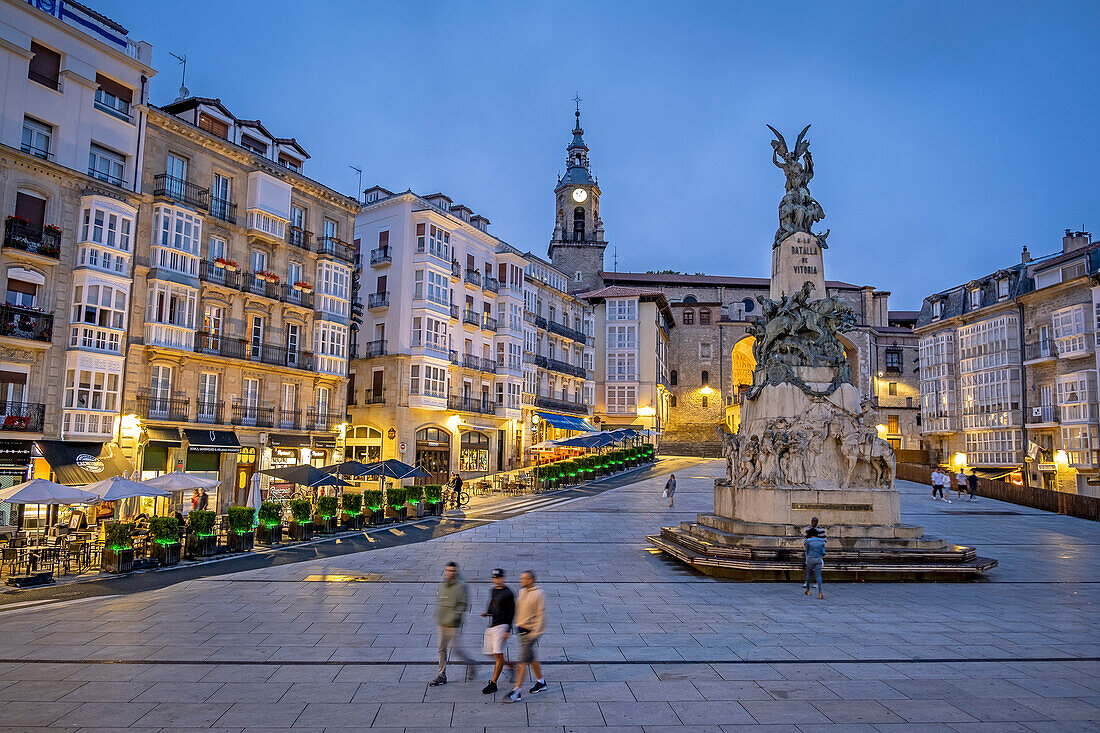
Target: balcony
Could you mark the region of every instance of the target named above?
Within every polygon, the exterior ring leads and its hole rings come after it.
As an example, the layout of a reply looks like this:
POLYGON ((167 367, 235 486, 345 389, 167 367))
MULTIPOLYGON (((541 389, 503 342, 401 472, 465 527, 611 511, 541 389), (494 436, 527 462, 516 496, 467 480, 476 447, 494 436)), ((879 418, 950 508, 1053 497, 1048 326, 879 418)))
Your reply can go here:
POLYGON ((589 405, 582 402, 577 402, 570 400, 564 400, 538 395, 534 397, 534 406, 543 408, 584 415, 589 414, 589 405))
POLYGON ((450 318, 453 320, 457 320, 459 317, 459 312, 460 310, 458 306, 454 304, 450 304, 450 318))
POLYGON ((485 315, 482 320, 481 329, 489 331, 496 332, 498 328, 498 324, 497 319, 489 316, 485 315))
POLYGON ((315 408, 311 408, 308 412, 307 422, 304 429, 318 431, 329 431, 334 429, 344 421, 344 414, 333 412, 327 410, 315 408))
POLYGON ((548 321, 544 317, 536 315, 534 318, 534 323, 537 328, 540 328, 545 330, 548 329, 548 321))
POLYGON ((147 346, 161 347, 186 351, 193 351, 194 345, 195 329, 189 327, 151 322, 146 322, 144 333, 144 339, 147 346))
POLYGON ((464 324, 470 324, 476 327, 479 327, 482 321, 482 315, 476 311, 468 309, 463 311, 463 320, 464 324))
POLYGON ((274 408, 266 407, 261 407, 257 405, 247 404, 238 400, 233 402, 231 421, 232 425, 255 427, 270 428, 274 427, 274 408))
POLYGON ((256 273, 250 272, 242 273, 240 288, 242 292, 268 298, 279 301, 282 289, 279 283, 257 278, 256 273))
POLYGON ((175 422, 189 422, 189 414, 190 400, 186 398, 160 398, 147 394, 137 395, 138 414, 140 418, 148 420, 175 422))
POLYGON ((385 403, 384 389, 373 389, 366 391, 363 405, 384 405, 385 403))
POLYGON ((482 285, 483 289, 494 294, 499 292, 500 284, 499 286, 499 281, 491 277, 485 277, 482 285))
POLYGON ((536 355, 534 361, 537 366, 553 371, 577 377, 586 378, 587 374, 583 368, 571 365, 565 362, 540 355, 536 355))
POLYGON ((456 411, 487 415, 495 414, 495 406, 492 400, 488 396, 484 397, 479 397, 455 395, 449 395, 447 401, 447 409, 456 411))
POLYGON ((60 259, 61 245, 61 230, 51 225, 39 226, 14 216, 9 216, 6 220, 3 244, 3 249, 10 249, 28 253, 35 256, 35 262, 44 257, 47 264, 52 264, 60 259))
POLYGON ((1048 339, 1025 344, 1024 351, 1024 359, 1025 363, 1039 363, 1043 361, 1056 359, 1058 356, 1058 351, 1056 343, 1052 339, 1048 339))
POLYGON ((281 429, 298 430, 303 429, 302 424, 302 410, 289 410, 281 409, 277 411, 277 427, 281 429))
POLYGON ((388 245, 371 250, 370 255, 370 265, 373 267, 379 267, 389 265, 392 260, 392 250, 388 245))
POLYGON ((461 279, 461 267, 457 261, 452 261, 451 266, 451 278, 455 280, 461 279))
POLYGON ((365 342, 361 347, 362 353, 362 358, 367 359, 379 357, 387 355, 387 344, 386 340, 376 340, 365 342))
POLYGON ((154 197, 165 198, 201 210, 208 210, 210 203, 210 190, 168 174, 156 174, 154 178, 154 197))
POLYGON ((195 422, 205 424, 223 424, 224 402, 216 401, 198 401, 196 404, 196 415, 195 422))
POLYGON ((313 352, 304 352, 273 344, 254 344, 244 339, 213 335, 205 331, 199 331, 196 335, 194 347, 195 353, 245 360, 274 366, 313 371, 313 352))
POLYGON ((291 245, 310 252, 311 248, 313 233, 296 226, 287 226, 287 243, 291 245))
POLYGON ((1043 405, 1031 407, 1027 422, 1031 425, 1040 424, 1057 424, 1059 421, 1059 410, 1057 405, 1043 405))
POLYGON ((43 431, 45 408, 44 404, 4 401, 0 401, 0 431, 39 433, 43 431))
POLYGON ((549 331, 582 344, 586 343, 588 338, 586 334, 559 323, 552 321, 548 321, 545 326, 549 331))
POLYGON ((465 282, 476 287, 481 287, 481 275, 479 271, 467 269, 465 273, 465 282))
POLYGON ((389 295, 388 291, 382 291, 368 294, 368 309, 374 309, 387 308, 389 305, 389 295))
POLYGON ((953 433, 958 431, 958 417, 948 415, 940 416, 934 416, 924 415, 922 422, 922 434, 946 434, 953 433))
POLYGON ((52 341, 54 314, 8 304, 0 304, 0 337, 13 338, 43 344, 40 348, 44 348, 52 341))
POLYGON ((217 197, 211 199, 209 213, 212 216, 232 224, 237 224, 237 204, 217 197))
POLYGON ((351 265, 354 261, 354 253, 351 247, 345 242, 335 237, 323 237, 317 240, 315 250, 317 254, 332 257, 351 265))
POLYGON ((310 310, 314 308, 315 296, 311 286, 299 286, 294 283, 274 283, 259 279, 251 272, 242 272, 234 265, 228 266, 214 262, 204 260, 199 262, 199 277, 200 281, 298 306, 310 310))

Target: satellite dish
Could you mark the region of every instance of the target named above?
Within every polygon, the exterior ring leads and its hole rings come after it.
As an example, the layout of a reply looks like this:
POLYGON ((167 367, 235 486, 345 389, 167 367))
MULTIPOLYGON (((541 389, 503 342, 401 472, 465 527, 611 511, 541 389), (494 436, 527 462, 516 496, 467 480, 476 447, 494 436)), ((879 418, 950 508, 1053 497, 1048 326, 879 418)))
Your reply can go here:
POLYGON ((174 101, 182 101, 190 96, 190 92, 185 86, 181 86, 178 91, 178 98, 174 101))

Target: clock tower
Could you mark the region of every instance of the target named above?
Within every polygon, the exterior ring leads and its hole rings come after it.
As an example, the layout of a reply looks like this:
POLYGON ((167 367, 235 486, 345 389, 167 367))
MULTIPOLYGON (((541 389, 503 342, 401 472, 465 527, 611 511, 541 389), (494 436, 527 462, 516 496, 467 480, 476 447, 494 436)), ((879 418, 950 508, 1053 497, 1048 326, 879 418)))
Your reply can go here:
POLYGON ((566 172, 558 181, 555 191, 555 226, 548 250, 548 255, 552 264, 569 278, 569 292, 583 292, 600 288, 603 284, 599 273, 603 270, 604 251, 607 245, 604 239, 603 223, 599 213, 600 189, 590 170, 588 155, 589 150, 583 139, 578 101, 572 141, 567 149, 566 172))

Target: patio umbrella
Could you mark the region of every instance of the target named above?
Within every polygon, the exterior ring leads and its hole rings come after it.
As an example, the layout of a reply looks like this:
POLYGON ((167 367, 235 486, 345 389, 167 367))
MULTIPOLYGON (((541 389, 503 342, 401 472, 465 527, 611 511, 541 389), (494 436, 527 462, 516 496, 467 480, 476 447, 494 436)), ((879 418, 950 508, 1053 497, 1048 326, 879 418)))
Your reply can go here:
POLYGON ((120 476, 115 476, 84 486, 83 489, 96 495, 103 501, 114 501, 122 499, 138 497, 170 497, 172 493, 164 489, 150 485, 145 482, 139 482, 120 476))
POLYGON ((428 472, 420 466, 414 466, 411 472, 399 478, 403 479, 412 478, 431 477, 432 474, 428 472))
MULTIPOLYGON (((79 503, 99 503, 100 497, 95 494, 78 488, 63 485, 39 478, 6 489, 0 490, 0 502, 5 502, 13 504, 59 505, 79 503)), ((45 535, 45 528, 43 524, 41 535, 45 535)))
POLYGON ((365 471, 373 464, 365 464, 358 461, 350 460, 328 466, 322 467, 320 470, 327 473, 348 476, 361 476, 368 475, 365 471))
POLYGON ((246 506, 252 507, 255 511, 253 517, 253 526, 258 525, 258 515, 262 499, 260 483, 261 481, 260 474, 254 473, 250 482, 250 488, 246 503, 246 506))
POLYGON ((341 487, 352 485, 329 473, 308 464, 300 464, 296 466, 262 470, 259 473, 277 478, 284 481, 308 487, 317 487, 328 486, 341 487))
MULTIPOLYGON (((423 470, 396 459, 386 459, 368 465, 366 471, 363 475, 386 477, 397 479, 401 479, 409 477, 417 470, 423 470)), ((425 472, 423 475, 430 475, 425 472)))
POLYGON ((185 473, 180 470, 175 470, 142 482, 143 485, 161 489, 171 492, 175 492, 191 490, 198 488, 209 489, 219 485, 220 481, 216 479, 205 479, 185 473))

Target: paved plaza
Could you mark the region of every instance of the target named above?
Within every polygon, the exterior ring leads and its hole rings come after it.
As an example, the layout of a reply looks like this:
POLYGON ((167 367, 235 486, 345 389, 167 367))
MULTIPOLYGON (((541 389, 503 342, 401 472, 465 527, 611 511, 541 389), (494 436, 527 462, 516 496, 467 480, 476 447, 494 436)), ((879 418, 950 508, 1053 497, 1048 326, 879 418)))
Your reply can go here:
MULTIPOLYGON (((827 584, 824 601, 806 597, 796 584, 720 582, 695 574, 647 548, 643 535, 711 508, 712 480, 725 469, 720 461, 675 461, 680 486, 673 511, 660 496, 663 476, 421 543, 181 583, 161 590, 0 613, 0 727, 5 731, 36 730, 226 731, 303 730, 610 731, 632 733, 664 731, 1095 731, 1100 723, 1100 562, 1100 525, 985 499, 951 504, 930 501, 927 487, 901 482, 904 520, 961 543, 972 543, 1001 563, 984 582, 960 584, 827 584), (454 559, 471 585, 475 614, 486 606, 491 568, 506 567, 513 588, 521 569, 534 568, 546 593, 549 626, 542 648, 549 691, 516 704, 500 704, 504 694, 481 695, 488 667, 464 683, 460 667, 452 667, 448 686, 430 688, 436 654, 432 615, 434 588, 445 562, 454 559), (323 580, 324 576, 358 576, 357 580, 323 580)), ((479 652, 484 619, 471 614, 463 637, 467 650, 479 652)))

